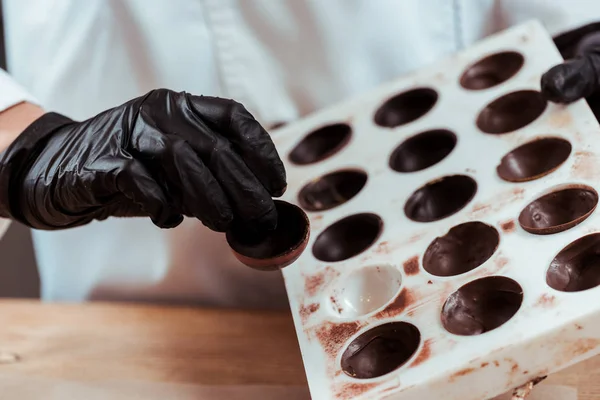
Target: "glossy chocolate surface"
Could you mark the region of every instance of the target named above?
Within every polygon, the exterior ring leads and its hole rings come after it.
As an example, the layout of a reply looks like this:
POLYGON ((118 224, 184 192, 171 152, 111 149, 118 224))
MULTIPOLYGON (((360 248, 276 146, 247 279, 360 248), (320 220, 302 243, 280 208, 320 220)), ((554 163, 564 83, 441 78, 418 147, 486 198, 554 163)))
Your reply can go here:
POLYGON ((327 174, 310 182, 301 189, 298 196, 300 205, 307 211, 322 211, 331 209, 344 203, 351 199, 358 194, 367 182, 367 174, 359 170, 343 170, 327 174))
POLYGON ((341 150, 350 140, 352 131, 349 125, 342 123, 338 123, 322 127, 307 135, 289 154, 289 160, 293 163, 299 165, 305 165, 315 163, 323 160, 331 156, 341 150))
POLYGON ((371 246, 378 238, 383 228, 383 222, 379 216, 369 213, 357 214, 346 217, 336 222, 324 230, 316 239, 313 246, 313 253, 316 258, 322 261, 329 262, 333 262, 345 260, 359 254, 371 246))
POLYGON ((522 90, 507 94, 493 101, 484 108, 480 113, 477 119, 477 126, 481 131, 491 134, 502 134, 509 133, 522 128, 528 125, 537 119, 546 109, 547 103, 543 98, 539 92, 531 90, 522 90))
POLYGON ((519 284, 511 279, 498 276, 493 276, 479 279, 466 284, 449 296, 442 309, 442 323, 446 330, 453 334, 467 336, 481 334, 496 329, 513 317, 520 308, 523 298, 523 291, 519 284))
POLYGON ((283 201, 275 200, 278 216, 278 224, 275 230, 266 232, 253 230, 241 225, 235 225, 226 235, 228 243, 234 252, 243 257, 237 257, 247 265, 261 269, 276 269, 277 261, 288 264, 299 257, 308 240, 310 228, 307 216, 299 207, 283 201))
POLYGON ((388 128, 394 128, 414 121, 422 117, 433 108, 437 101, 438 95, 435 90, 428 88, 417 88, 398 94, 384 102, 375 113, 374 121, 377 125, 388 128))
POLYGON ((576 292, 590 289, 600 285, 600 233, 597 233, 585 236, 573 242, 560 251, 551 263, 547 273, 546 280, 548 285, 556 290, 567 292, 576 292))
POLYGON ((496 229, 486 224, 479 222, 468 222, 451 228, 446 235, 436 238, 430 245, 426 251, 423 260, 423 268, 432 275, 441 276, 452 276, 462 274, 475 269, 486 261, 493 255, 497 248, 499 243, 499 235, 496 229))
POLYGON ((392 169, 398 172, 413 172, 425 169, 443 160, 454 148, 458 139, 455 134, 447 130, 431 130, 416 135, 406 140, 396 148, 390 157, 389 164, 392 169))
POLYGON ((419 222, 430 222, 440 220, 453 214, 464 208, 475 195, 477 188, 477 184, 472 178, 462 175, 447 176, 431 182, 417 190, 410 196, 405 205, 405 215, 412 220, 419 222))
POLYGON ((564 231, 573 227, 585 220, 594 210, 598 201, 598 195, 594 189, 587 187, 575 187, 555 191, 545 195, 535 200, 525 207, 520 214, 519 218, 519 222, 523 229, 534 234, 551 234, 564 231))
POLYGON ((512 182, 522 182, 537 179, 550 173, 557 169, 561 164, 565 162, 571 153, 572 147, 570 143, 566 140, 558 138, 543 138, 521 145, 507 154, 503 157, 500 164, 497 168, 498 175, 504 180, 512 182))
POLYGON ((508 80, 516 74, 522 67, 524 63, 524 58, 521 54, 511 51, 504 52, 493 54, 482 59, 471 65, 461 76, 460 83, 462 87, 471 90, 480 90, 490 88, 498 85, 508 80))
POLYGON ((404 322, 394 322, 378 326, 369 330, 352 341, 341 357, 341 368, 349 376, 360 379, 366 379, 378 377, 394 371, 407 362, 415 353, 420 343, 420 334, 417 328, 411 324, 404 322))

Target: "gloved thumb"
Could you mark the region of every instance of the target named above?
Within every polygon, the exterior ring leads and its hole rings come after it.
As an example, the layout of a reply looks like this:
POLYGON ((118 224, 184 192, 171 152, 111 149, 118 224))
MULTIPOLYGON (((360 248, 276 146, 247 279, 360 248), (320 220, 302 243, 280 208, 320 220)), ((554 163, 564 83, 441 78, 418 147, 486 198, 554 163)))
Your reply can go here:
POLYGON ((567 104, 588 97, 599 89, 598 80, 598 73, 592 60, 588 55, 584 57, 567 61, 552 68, 543 75, 541 79, 541 94, 548 100, 557 103, 562 103, 567 104))

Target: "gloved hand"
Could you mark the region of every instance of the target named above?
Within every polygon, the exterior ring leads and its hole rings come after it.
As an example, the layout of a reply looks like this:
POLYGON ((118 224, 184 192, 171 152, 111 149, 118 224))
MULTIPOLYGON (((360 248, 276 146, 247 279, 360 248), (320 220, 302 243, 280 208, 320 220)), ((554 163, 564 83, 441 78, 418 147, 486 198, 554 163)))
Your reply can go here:
POLYGON ((210 97, 201 97, 159 89, 82 122, 77 122, 56 113, 47 113, 29 126, 0 157, 0 215, 17 220, 33 228, 51 230, 80 226, 94 220, 102 220, 112 216, 124 217, 147 216, 160 228, 174 227, 181 223, 183 215, 197 218, 212 230, 226 231, 234 219, 262 229, 275 228, 277 216, 272 198, 282 195, 286 187, 285 169, 268 134, 244 107, 234 101, 210 97))
POLYGON ((564 34, 554 40, 566 61, 552 68, 541 77, 541 92, 549 101, 567 104, 583 98, 587 100, 598 119, 600 115, 600 26, 593 24, 564 34))

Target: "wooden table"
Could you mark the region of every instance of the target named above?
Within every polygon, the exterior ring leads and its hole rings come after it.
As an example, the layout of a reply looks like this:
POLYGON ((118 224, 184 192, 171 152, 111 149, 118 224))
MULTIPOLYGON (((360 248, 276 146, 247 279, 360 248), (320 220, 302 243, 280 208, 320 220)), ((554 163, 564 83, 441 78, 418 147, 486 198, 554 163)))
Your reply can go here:
MULTIPOLYGON (((251 399, 307 399, 306 380, 291 317, 286 313, 209 310, 189 308, 95 303, 71 305, 6 300, 0 302, 0 398, 26 400, 40 398, 49 399, 70 397, 76 393, 88 399, 142 399, 181 400, 207 398, 251 399), (220 390, 237 390, 225 395, 220 390)), ((600 357, 548 378, 548 383, 577 386, 580 400, 600 399, 600 357)))

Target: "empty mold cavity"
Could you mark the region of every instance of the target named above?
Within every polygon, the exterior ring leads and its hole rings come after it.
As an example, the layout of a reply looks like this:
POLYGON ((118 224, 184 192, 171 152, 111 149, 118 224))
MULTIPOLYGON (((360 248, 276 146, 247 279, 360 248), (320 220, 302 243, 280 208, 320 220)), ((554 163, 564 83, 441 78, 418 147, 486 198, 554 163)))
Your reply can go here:
POLYGON ((423 268, 432 275, 441 276, 452 276, 462 274, 475 269, 486 261, 493 255, 497 248, 499 243, 499 235, 496 229, 488 225, 481 222, 468 222, 451 228, 446 235, 436 238, 430 245, 426 251, 423 260, 423 268))
POLYGON ((308 217, 300 208, 292 204, 279 200, 274 200, 278 216, 276 230, 262 232, 242 224, 234 224, 233 228, 226 233, 226 239, 237 258, 246 265, 261 270, 275 270, 287 266, 296 260, 302 253, 306 247, 310 236, 310 229, 308 217))
POLYGON ((349 216, 342 219, 329 226, 317 237, 313 246, 313 254, 318 260, 328 262, 333 262, 345 260, 361 253, 371 246, 378 238, 383 228, 383 222, 379 216, 371 213, 362 213, 349 216))
POLYGON ((389 373, 404 365, 415 353, 420 344, 421 336, 419 330, 412 324, 405 322, 392 322, 372 328, 354 339, 343 353, 341 359, 342 370, 349 376, 359 379, 366 379, 378 377, 389 373))
POLYGON ((479 129, 485 133, 494 134, 502 134, 511 132, 527 126, 538 118, 544 111, 547 105, 546 101, 539 92, 532 90, 522 90, 507 94, 489 103, 480 113, 476 122, 479 129))
POLYGON ((422 117, 433 108, 437 101, 438 95, 435 90, 428 88, 417 88, 399 94, 392 97, 383 103, 376 112, 374 117, 374 121, 377 125, 388 128, 394 128, 414 121, 422 117))
POLYGON ((546 281, 549 286, 556 290, 567 292, 576 292, 590 289, 600 285, 600 233, 595 233, 583 237, 573 242, 560 251, 557 256, 553 259, 547 272, 546 281))
POLYGON ((392 300, 398 293, 400 289, 402 281, 402 275, 398 269, 390 265, 382 265, 380 266, 372 266, 353 272, 341 280, 334 288, 330 298, 331 303, 333 310, 342 317, 358 317, 372 312, 383 306, 392 300))
POLYGON ((519 216, 519 222, 522 228, 528 232, 539 235, 552 234, 567 230, 582 222, 589 217, 596 207, 598 200, 598 194, 592 187, 581 185, 556 190, 542 196, 528 204, 521 212, 519 216))
POLYGON ((481 334, 500 327, 514 316, 522 304, 523 294, 521 286, 513 280, 505 277, 495 276, 478 279, 467 284, 449 296, 443 306, 441 318, 444 328, 452 334, 468 336, 481 334))
POLYGON ((410 196, 405 205, 405 214, 410 219, 419 222, 430 222, 439 220, 449 216, 457 212, 466 206, 473 198, 477 190, 477 184, 472 178, 462 175, 450 175, 428 183, 416 191, 410 196))
POLYGON ((559 138, 543 138, 521 145, 504 156, 497 168, 497 172, 501 179, 511 182, 523 182, 537 179, 551 173, 564 163, 571 153, 572 147, 567 140, 559 138))
POLYGON ((490 88, 506 81, 513 77, 522 67, 524 63, 524 57, 519 53, 512 51, 507 51, 490 55, 480 60, 468 67, 461 77, 460 83, 463 88, 471 90, 480 90, 490 88))
POLYGON ((332 172, 314 180, 304 186, 299 193, 299 203, 306 211, 322 211, 331 209, 346 202, 358 194, 365 185, 367 181, 367 174, 359 170, 341 170, 343 171, 332 172))
POLYGON ((398 172, 413 172, 425 169, 443 160, 454 148, 458 139, 455 134, 447 130, 438 129, 440 130, 432 130, 420 133, 406 140, 395 149, 390 157, 389 164, 392 169, 398 172))
POLYGON ((300 165, 305 165, 315 163, 323 160, 333 155, 343 148, 349 141, 351 137, 352 131, 349 125, 342 123, 338 123, 325 126, 318 129, 309 134, 293 149, 289 155, 289 160, 293 163, 300 165))

